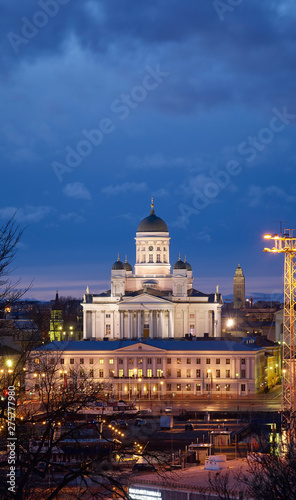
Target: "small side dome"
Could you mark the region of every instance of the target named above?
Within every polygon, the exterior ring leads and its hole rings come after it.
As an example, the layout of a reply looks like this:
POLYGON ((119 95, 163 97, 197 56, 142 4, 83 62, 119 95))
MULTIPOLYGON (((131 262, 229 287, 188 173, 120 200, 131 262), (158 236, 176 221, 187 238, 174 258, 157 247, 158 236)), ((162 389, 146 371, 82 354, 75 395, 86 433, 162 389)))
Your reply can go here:
POLYGON ((186 266, 185 262, 182 261, 180 257, 180 254, 179 257, 178 261, 174 264, 173 269, 187 269, 186 266))
POLYGON ((123 268, 127 271, 132 271, 132 267, 127 261, 127 257, 126 255, 125 261, 123 265, 123 268))
POLYGON ((116 262, 113 264, 112 269, 113 270, 124 270, 124 264, 120 261, 119 257, 119 253, 118 256, 118 258, 116 262))
POLYGON ((187 271, 192 271, 192 266, 187 262, 186 255, 185 256, 185 260, 184 262, 186 266, 187 271))

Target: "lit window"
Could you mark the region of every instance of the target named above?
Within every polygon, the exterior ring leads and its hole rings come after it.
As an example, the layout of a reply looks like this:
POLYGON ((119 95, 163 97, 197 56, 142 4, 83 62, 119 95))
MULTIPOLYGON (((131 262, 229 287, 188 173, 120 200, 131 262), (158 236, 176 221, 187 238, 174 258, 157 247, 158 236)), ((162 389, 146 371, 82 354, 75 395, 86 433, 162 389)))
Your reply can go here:
POLYGON ((114 359, 112 358, 109 359, 109 364, 113 364, 112 365, 114 364, 114 359))
POLYGON ((197 392, 201 391, 201 385, 200 384, 196 384, 196 390, 197 392))
POLYGON ((187 358, 187 364, 191 364, 191 358, 187 358))
POLYGON ((147 377, 150 378, 152 377, 152 369, 147 369, 147 377))
POLYGON ((122 378, 124 374, 123 369, 119 369, 118 374, 119 374, 119 378, 122 378))
POLYGON ((133 365, 133 358, 129 358, 129 360, 128 360, 130 365, 133 365))
POLYGON ((104 364, 104 359, 100 358, 99 360, 99 364, 104 364))
POLYGON ((230 384, 226 384, 225 387, 226 391, 230 391, 230 384))
POLYGON ((186 389, 187 391, 191 391, 191 384, 186 384, 186 389))
POLYGON ((171 369, 167 369, 167 377, 171 377, 171 369))
POLYGON ((99 371, 99 377, 102 378, 104 377, 104 371, 105 370, 101 369, 99 371))
POLYGON ((177 364, 181 364, 181 358, 177 358, 177 364))
POLYGON ((177 377, 180 378, 181 378, 181 369, 178 369, 177 372, 177 377))
POLYGON ((177 384, 177 391, 181 391, 181 384, 177 384))
POLYGON ((36 365, 37 364, 41 363, 40 362, 40 361, 37 357, 35 360, 36 365))

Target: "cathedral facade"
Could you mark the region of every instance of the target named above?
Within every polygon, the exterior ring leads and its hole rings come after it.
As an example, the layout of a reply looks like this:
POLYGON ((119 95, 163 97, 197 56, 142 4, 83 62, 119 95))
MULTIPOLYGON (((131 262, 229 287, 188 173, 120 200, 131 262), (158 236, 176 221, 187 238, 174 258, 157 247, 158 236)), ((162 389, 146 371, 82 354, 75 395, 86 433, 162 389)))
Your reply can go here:
POLYGON ((205 294, 193 287, 193 275, 191 266, 186 260, 182 261, 180 257, 175 263, 171 272, 170 255, 170 237, 167 225, 160 217, 156 216, 152 199, 150 215, 142 220, 138 226, 135 239, 136 249, 136 256, 134 270, 127 260, 123 263, 119 258, 113 265, 111 271, 111 289, 99 294, 90 293, 88 287, 83 302, 84 330, 83 339, 98 340, 176 339, 192 336, 201 337, 221 337, 221 318, 222 298, 217 289, 214 294, 205 294))

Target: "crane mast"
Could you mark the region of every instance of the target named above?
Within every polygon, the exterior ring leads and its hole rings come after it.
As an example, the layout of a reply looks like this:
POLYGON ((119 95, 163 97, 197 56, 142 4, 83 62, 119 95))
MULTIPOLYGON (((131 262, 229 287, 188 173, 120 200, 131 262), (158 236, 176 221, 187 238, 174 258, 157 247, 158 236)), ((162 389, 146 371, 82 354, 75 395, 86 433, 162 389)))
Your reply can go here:
POLYGON ((296 348, 295 347, 295 316, 296 294, 296 229, 286 229, 283 235, 273 235, 268 234, 264 236, 264 239, 275 241, 273 248, 264 248, 264 252, 281 253, 285 253, 284 268, 284 303, 283 326, 282 353, 282 421, 284 426, 290 426, 294 420, 296 408, 296 382, 295 359, 296 348))

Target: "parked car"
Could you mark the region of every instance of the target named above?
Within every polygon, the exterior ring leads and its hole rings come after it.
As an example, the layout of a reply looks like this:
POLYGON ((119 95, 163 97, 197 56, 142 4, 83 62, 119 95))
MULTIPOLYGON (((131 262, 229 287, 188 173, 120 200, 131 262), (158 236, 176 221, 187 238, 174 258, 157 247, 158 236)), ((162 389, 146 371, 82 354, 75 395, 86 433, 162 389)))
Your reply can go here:
POLYGON ((146 420, 140 418, 136 418, 135 423, 135 425, 139 426, 146 425, 146 420))
POLYGON ((185 431, 190 430, 188 431, 193 431, 194 429, 194 425, 191 423, 187 422, 185 425, 185 431))
POLYGON ((148 471, 152 472, 156 471, 155 467, 151 464, 147 463, 135 463, 132 469, 133 472, 143 472, 148 471))
POLYGON ((165 409, 165 413, 172 413, 172 407, 171 406, 167 406, 165 409))
POLYGON ((118 425, 119 427, 124 429, 128 428, 128 423, 124 420, 120 420, 119 422, 118 420, 118 425))
POLYGON ((117 423, 115 420, 111 420, 113 421, 110 421, 110 425, 114 427, 117 427, 118 424, 117 423))

